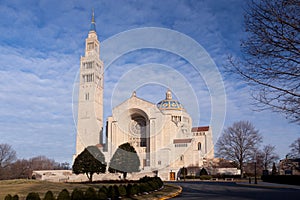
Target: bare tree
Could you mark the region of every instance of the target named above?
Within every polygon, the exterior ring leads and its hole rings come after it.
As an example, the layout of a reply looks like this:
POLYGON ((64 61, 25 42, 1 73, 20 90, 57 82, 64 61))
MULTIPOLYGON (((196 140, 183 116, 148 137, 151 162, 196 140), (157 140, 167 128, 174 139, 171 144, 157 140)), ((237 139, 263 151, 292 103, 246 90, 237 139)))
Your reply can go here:
POLYGON ((10 170, 9 168, 12 163, 16 160, 16 154, 15 150, 13 150, 11 146, 7 144, 0 144, 0 179, 5 179, 10 176, 9 175, 10 170))
POLYGON ((243 40, 241 44, 242 56, 238 59, 229 58, 229 71, 246 81, 250 85, 253 90, 253 96, 257 110, 268 109, 285 114, 288 119, 292 122, 300 124, 300 32, 300 0, 250 0, 249 4, 245 12, 245 30, 247 33, 247 39, 243 40))
POLYGON ((266 170, 267 170, 271 168, 273 163, 275 163, 279 158, 278 154, 275 151, 275 146, 273 146, 269 144, 269 145, 264 146, 261 152, 262 156, 262 163, 265 171, 266 170))
POLYGON ((296 139, 289 147, 290 147, 290 156, 293 158, 300 158, 300 138, 296 139))
POLYGON ((241 175, 243 176, 244 168, 244 163, 253 160, 253 154, 257 151, 258 147, 262 141, 262 137, 259 133, 250 122, 246 121, 235 122, 232 126, 224 130, 222 135, 219 139, 216 145, 217 152, 216 154, 218 157, 227 159, 236 162, 237 166, 241 171, 241 175))
POLYGON ((16 160, 16 151, 13 149, 12 149, 11 145, 5 144, 0 144, 0 168, 4 168, 8 166, 10 164, 16 160))
POLYGON ((49 170, 60 169, 60 164, 54 160, 52 159, 50 159, 45 156, 35 156, 37 157, 30 158, 29 161, 30 169, 35 170, 49 170))

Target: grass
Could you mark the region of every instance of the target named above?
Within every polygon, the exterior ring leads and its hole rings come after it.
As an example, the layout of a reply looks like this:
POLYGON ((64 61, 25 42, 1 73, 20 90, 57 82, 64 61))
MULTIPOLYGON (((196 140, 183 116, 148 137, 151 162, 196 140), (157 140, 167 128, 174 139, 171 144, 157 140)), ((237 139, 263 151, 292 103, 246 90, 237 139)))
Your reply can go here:
MULTIPOLYGON (((29 192, 38 192, 42 200, 46 192, 50 190, 56 197, 62 189, 67 189, 70 193, 76 188, 80 189, 85 190, 89 187, 93 187, 97 190, 104 185, 108 186, 111 184, 91 184, 69 183, 62 183, 52 182, 33 180, 26 180, 21 179, 17 180, 8 180, 0 181, 0 200, 4 200, 5 196, 8 194, 14 195, 18 195, 20 200, 25 199, 29 192)), ((175 186, 167 185, 163 189, 159 191, 153 192, 147 195, 137 196, 133 199, 144 199, 142 200, 151 199, 159 199, 164 196, 168 195, 170 193, 174 193, 179 189, 175 186)), ((129 199, 128 197, 123 199, 129 199)))

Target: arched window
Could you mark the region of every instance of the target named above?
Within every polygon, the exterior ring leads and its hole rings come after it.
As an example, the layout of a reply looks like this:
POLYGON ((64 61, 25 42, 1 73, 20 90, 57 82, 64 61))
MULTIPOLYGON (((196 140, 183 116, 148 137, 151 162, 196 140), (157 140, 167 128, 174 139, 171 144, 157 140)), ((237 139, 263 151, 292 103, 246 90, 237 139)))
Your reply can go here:
POLYGON ((184 160, 184 156, 182 154, 180 157, 180 161, 183 161, 184 160))
POLYGON ((198 145, 198 149, 200 152, 201 148, 201 142, 199 142, 198 145))

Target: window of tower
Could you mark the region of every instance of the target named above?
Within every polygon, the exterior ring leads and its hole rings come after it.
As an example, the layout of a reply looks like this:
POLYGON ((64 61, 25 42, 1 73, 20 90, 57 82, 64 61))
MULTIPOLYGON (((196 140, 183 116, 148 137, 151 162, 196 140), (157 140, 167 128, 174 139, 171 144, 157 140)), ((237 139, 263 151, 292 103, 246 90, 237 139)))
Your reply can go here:
POLYGON ((91 42, 87 44, 87 50, 91 50, 94 49, 94 44, 95 43, 91 42))
POLYGON ((87 62, 85 63, 84 64, 85 68, 88 69, 92 69, 93 67, 93 62, 87 62))
POLYGON ((86 80, 87 78, 86 82, 90 82, 94 81, 94 74, 89 74, 87 75, 86 76, 86 80))
POLYGON ((86 93, 85 96, 85 100, 89 100, 89 93, 86 93))

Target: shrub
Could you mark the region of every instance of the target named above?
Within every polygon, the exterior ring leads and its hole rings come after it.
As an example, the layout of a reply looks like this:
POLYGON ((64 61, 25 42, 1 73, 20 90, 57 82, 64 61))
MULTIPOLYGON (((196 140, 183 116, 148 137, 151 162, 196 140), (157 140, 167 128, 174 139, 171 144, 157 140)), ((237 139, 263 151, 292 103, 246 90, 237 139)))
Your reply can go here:
POLYGON ((53 191, 47 191, 44 197, 44 200, 55 200, 54 196, 52 192, 53 191))
POLYGON ((107 194, 103 193, 104 192, 99 192, 98 195, 98 199, 100 200, 104 200, 108 199, 108 198, 107 194))
POLYGON ((212 177, 213 176, 207 175, 201 175, 200 178, 200 180, 210 180, 212 177))
POLYGON ((71 200, 70 194, 69 193, 67 189, 63 189, 59 194, 57 198, 57 200, 71 200))
POLYGON ((269 182, 282 184, 299 185, 300 185, 300 175, 264 175, 260 178, 265 182, 269 182))
POLYGON ((114 185, 113 188, 115 192, 115 193, 117 200, 120 195, 119 192, 119 187, 116 185, 114 185))
POLYGON ((163 182, 160 177, 154 177, 154 179, 157 183, 160 189, 162 187, 164 183, 163 182))
POLYGON ((12 198, 12 200, 19 200, 19 196, 18 195, 14 195, 12 198))
POLYGON ((119 185, 118 190, 119 196, 123 196, 121 197, 126 196, 127 192, 126 193, 126 189, 124 185, 119 185))
POLYGON ((157 183, 155 179, 153 179, 149 182, 148 183, 150 186, 152 190, 153 191, 159 189, 158 183, 157 183))
POLYGON ((134 195, 141 193, 140 188, 138 184, 134 184, 132 187, 131 194, 134 195))
POLYGON ((109 198, 114 199, 118 199, 118 197, 119 197, 115 188, 118 186, 115 185, 113 186, 109 186, 107 194, 109 198))
POLYGON ((72 193, 71 196, 71 200, 80 200, 84 199, 84 194, 82 190, 75 188, 72 193))
POLYGON ((100 200, 104 200, 108 199, 107 190, 108 189, 104 186, 103 186, 99 189, 98 194, 98 199, 100 200))
POLYGON ((26 200, 41 200, 38 193, 32 192, 28 194, 26 198, 26 200))
POLYGON ((102 186, 99 190, 99 193, 101 191, 105 193, 109 192, 108 191, 108 188, 106 186, 102 186))
POLYGON ((95 190, 93 189, 95 188, 89 187, 86 191, 84 197, 85 200, 93 200, 97 199, 97 195, 95 190))
POLYGON ((200 172, 200 176, 204 175, 208 175, 208 174, 205 168, 202 168, 200 172))
POLYGON ((143 193, 151 191, 151 189, 148 183, 141 183, 139 184, 140 192, 143 193))
POLYGON ((128 184, 126 187, 126 193, 128 197, 129 197, 134 194, 130 193, 132 192, 132 189, 133 185, 132 184, 128 184))
POLYGON ((5 196, 5 200, 12 200, 12 196, 9 194, 5 196))

